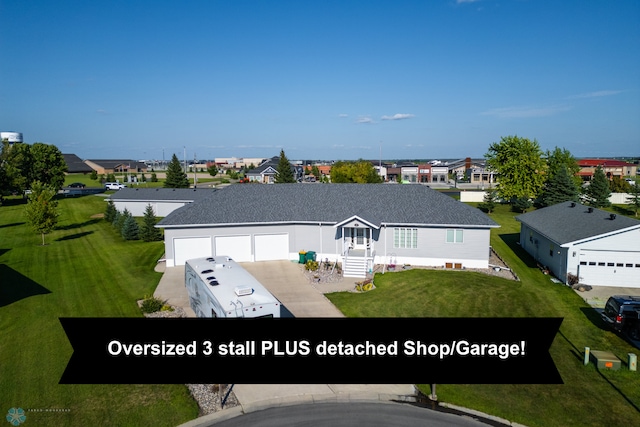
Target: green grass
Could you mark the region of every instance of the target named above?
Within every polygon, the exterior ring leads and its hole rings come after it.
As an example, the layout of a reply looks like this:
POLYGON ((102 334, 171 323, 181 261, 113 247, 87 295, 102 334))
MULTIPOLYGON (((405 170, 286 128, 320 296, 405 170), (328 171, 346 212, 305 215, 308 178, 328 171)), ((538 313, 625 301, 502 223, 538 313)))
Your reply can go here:
POLYGON ((9 200, 0 209, 0 399, 3 412, 14 406, 26 409, 66 409, 64 412, 27 412, 27 425, 110 426, 136 426, 141 425, 174 426, 198 416, 198 408, 184 385, 58 385, 60 378, 73 351, 57 318, 62 317, 141 317, 135 301, 153 293, 161 276, 152 269, 163 253, 163 243, 125 242, 105 221, 93 216, 104 212, 105 202, 101 196, 60 199, 59 208, 61 215, 57 229, 46 237, 47 246, 40 246, 40 237, 31 231, 24 221, 22 200, 9 200))
MULTIPOLYGON (((351 317, 564 317, 563 322, 550 350, 551 354, 564 381, 563 385, 437 385, 438 400, 478 410, 529 426, 571 426, 640 425, 640 372, 631 372, 626 367, 627 354, 632 352, 638 354, 639 350, 608 330, 595 310, 588 306, 571 288, 553 283, 537 269, 534 260, 517 245, 519 226, 508 206, 499 206, 491 217, 503 227, 492 231, 491 244, 522 281, 516 282, 476 273, 430 270, 415 270, 375 275, 376 290, 362 294, 336 293, 326 295, 342 312, 351 317), (583 366, 583 353, 585 345, 593 349, 613 351, 623 362, 621 371, 599 371, 591 364, 583 366)), ((430 394, 429 385, 418 385, 423 392, 430 394)))

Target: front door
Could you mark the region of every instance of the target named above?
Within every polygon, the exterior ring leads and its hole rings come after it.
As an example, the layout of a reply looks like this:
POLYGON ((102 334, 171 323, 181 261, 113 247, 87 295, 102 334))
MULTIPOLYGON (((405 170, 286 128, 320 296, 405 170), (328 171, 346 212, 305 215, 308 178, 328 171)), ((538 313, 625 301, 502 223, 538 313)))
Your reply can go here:
POLYGON ((357 228, 353 227, 355 228, 350 228, 351 232, 351 236, 352 246, 354 250, 366 250, 369 245, 370 231, 368 228, 357 228))

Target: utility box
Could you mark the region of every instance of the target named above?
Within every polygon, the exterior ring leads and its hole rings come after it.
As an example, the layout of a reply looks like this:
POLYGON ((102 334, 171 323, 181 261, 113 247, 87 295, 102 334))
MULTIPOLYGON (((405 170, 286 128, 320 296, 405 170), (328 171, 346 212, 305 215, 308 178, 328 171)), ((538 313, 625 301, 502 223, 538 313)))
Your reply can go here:
POLYGON ((619 370, 621 366, 621 361, 612 352, 606 351, 591 350, 590 355, 595 361, 595 363, 598 369, 602 369, 619 370))

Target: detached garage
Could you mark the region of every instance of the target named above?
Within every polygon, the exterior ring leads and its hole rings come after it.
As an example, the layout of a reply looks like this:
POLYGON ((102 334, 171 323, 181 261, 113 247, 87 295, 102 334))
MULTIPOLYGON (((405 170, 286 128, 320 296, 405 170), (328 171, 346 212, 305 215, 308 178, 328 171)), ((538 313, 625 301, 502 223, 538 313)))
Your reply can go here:
POLYGON ((566 283, 572 278, 577 278, 579 283, 595 286, 607 286, 640 288, 640 221, 572 202, 565 202, 521 215, 515 218, 521 222, 520 245, 542 265, 547 267, 557 278, 566 283))

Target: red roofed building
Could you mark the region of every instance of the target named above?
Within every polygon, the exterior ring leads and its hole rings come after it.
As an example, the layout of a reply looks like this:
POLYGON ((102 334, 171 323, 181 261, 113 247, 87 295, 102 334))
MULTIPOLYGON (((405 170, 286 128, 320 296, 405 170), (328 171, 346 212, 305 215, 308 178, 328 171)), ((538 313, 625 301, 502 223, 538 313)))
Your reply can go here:
POLYGON ((633 164, 618 160, 606 159, 579 159, 578 164, 580 167, 578 174, 584 181, 590 181, 597 167, 600 166, 609 180, 616 176, 623 178, 626 176, 636 176, 638 165, 633 164))

